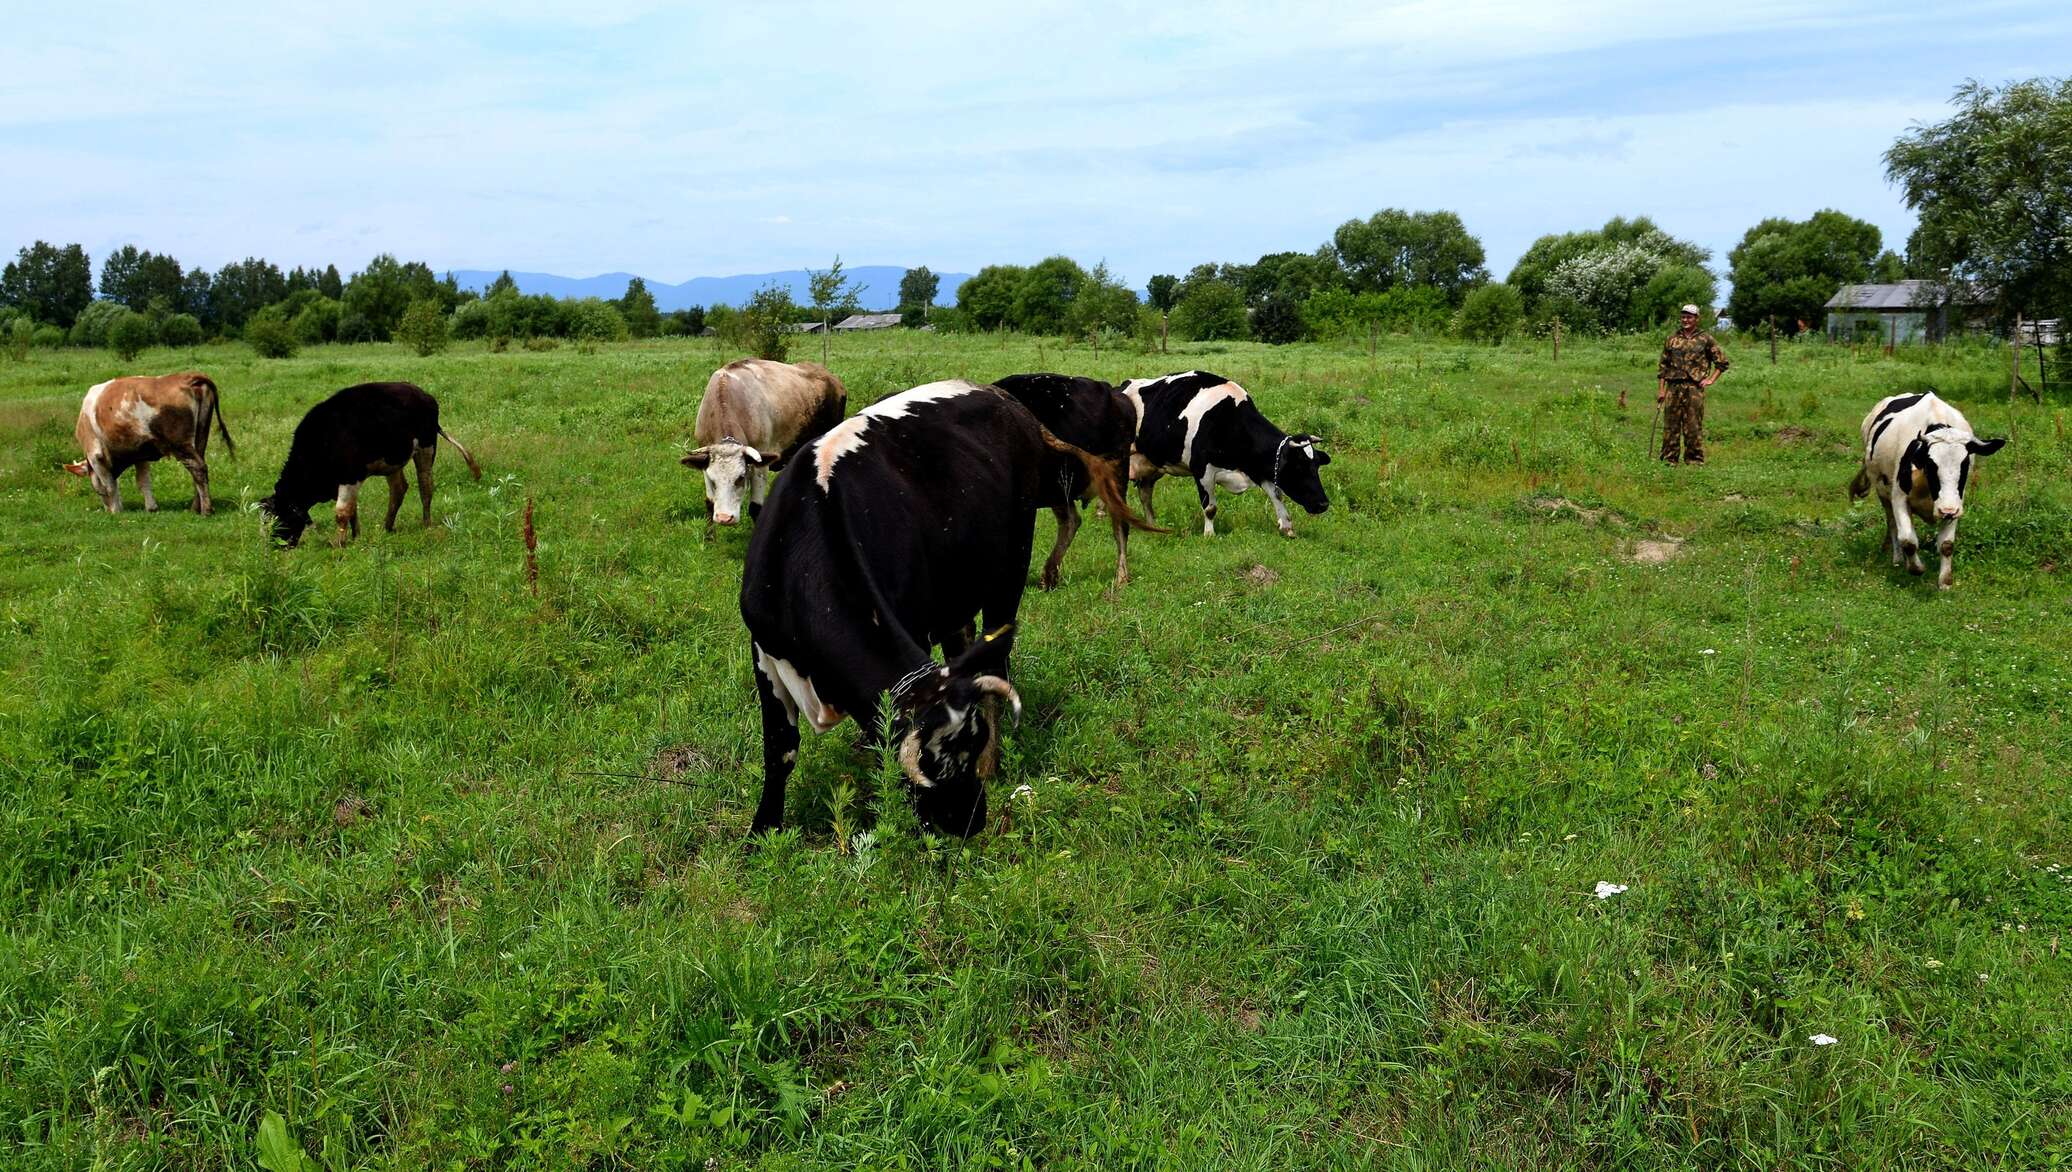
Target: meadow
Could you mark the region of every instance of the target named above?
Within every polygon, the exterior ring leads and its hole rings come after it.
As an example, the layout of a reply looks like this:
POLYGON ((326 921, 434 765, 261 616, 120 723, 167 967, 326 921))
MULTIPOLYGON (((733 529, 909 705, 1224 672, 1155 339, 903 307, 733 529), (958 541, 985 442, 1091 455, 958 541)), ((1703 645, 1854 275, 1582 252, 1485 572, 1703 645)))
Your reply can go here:
POLYGON ((236 346, 146 353, 134 370, 202 369, 218 380, 238 456, 211 447, 216 517, 195 517, 179 467, 159 466, 160 513, 102 514, 87 482, 59 473, 84 388, 126 370, 106 351, 39 352, 0 373, 0 1164, 12 1168, 1218 1167, 1545 1168, 2045 1168, 2072 1163, 2072 730, 2066 724, 2072 501, 2062 401, 2008 403, 2004 352, 1978 345, 1901 351, 1725 342, 1735 367, 1711 394, 1708 467, 1662 468, 1648 454, 1656 339, 1483 347, 1386 337, 1378 349, 1193 343, 1150 355, 1030 339, 892 333, 834 340, 853 408, 930 379, 1050 369, 1115 378, 1202 367, 1239 379, 1281 426, 1325 436, 1332 509, 1281 538, 1259 493, 1227 499, 1210 540, 1185 483, 1161 485, 1162 534, 1132 540, 1133 584, 1114 594, 1105 525, 1082 531, 1057 591, 1026 596, 1013 670, 1027 710, 993 786, 994 825, 970 843, 924 839, 890 770, 844 728, 804 744, 784 834, 745 844, 760 775, 758 718, 736 598, 746 532, 705 536, 698 479, 676 463, 717 351, 709 340, 418 358, 395 346, 320 347, 274 362, 236 346), (339 386, 379 377, 422 383, 487 470, 479 484, 445 451, 433 519, 332 549, 326 508, 301 549, 272 551, 247 506, 268 492, 300 413, 339 386), (1848 501, 1860 417, 1878 397, 1929 383, 2009 445, 1974 476, 1949 593, 1887 566, 1876 503, 1848 501), (537 589, 528 584, 519 523, 534 503, 537 589))

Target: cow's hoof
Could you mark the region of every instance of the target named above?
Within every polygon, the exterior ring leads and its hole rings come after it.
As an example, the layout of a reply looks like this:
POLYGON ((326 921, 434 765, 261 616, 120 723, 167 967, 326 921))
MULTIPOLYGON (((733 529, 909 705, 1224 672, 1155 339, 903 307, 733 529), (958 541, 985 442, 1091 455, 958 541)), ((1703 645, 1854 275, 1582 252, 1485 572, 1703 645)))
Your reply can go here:
POLYGON ((155 503, 145 505, 145 511, 149 514, 157 513, 158 509, 155 503))
POLYGON ((1281 534, 1284 538, 1293 539, 1295 536, 1295 531, 1290 527, 1280 529, 1281 534))

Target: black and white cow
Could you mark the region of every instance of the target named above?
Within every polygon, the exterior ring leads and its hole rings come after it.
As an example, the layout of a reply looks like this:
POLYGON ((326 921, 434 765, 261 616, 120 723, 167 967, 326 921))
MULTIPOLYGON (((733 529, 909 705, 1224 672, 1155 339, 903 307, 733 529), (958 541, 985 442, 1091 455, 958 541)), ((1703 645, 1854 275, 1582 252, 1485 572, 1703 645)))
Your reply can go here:
POLYGON ((1979 440, 1963 415, 1933 392, 1888 397, 1880 401, 1863 420, 1864 461, 1849 488, 1856 499, 1875 489, 1886 516, 1885 546, 1897 567, 1903 562, 1913 574, 1924 573, 1912 517, 1940 522, 1938 587, 1951 588, 1957 524, 1964 511, 1963 498, 1975 457, 1990 455, 2005 445, 2005 439, 1979 440))
MULTIPOLYGON (((1023 404, 1051 433, 1108 464, 1117 483, 1126 480, 1136 425, 1135 407, 1113 385, 1098 379, 1052 373, 1015 374, 998 380, 994 384, 1023 404)), ((1056 542, 1042 572, 1040 584, 1046 591, 1057 584, 1061 564, 1081 522, 1077 503, 1097 497, 1091 477, 1077 461, 1059 454, 1053 458, 1054 473, 1046 477, 1044 506, 1053 509, 1058 529, 1056 542)), ((1127 539, 1131 524, 1128 517, 1111 516, 1117 553, 1115 587, 1128 584, 1127 539)))
POLYGON ((781 826, 786 783, 795 763, 801 720, 822 733, 855 716, 873 739, 879 698, 889 694, 898 712, 898 757, 926 826, 967 836, 984 826, 984 781, 997 765, 998 702, 1021 708, 1007 675, 1015 618, 1025 586, 1036 511, 1045 499, 1044 475, 1054 452, 1076 453, 1110 510, 1126 513, 1121 486, 1107 465, 1049 434, 1026 408, 996 388, 953 379, 909 389, 851 416, 802 450, 772 491, 749 543, 739 603, 748 629, 762 721, 764 784, 752 827, 759 832, 781 826), (992 633, 977 639, 975 617, 992 633))
POLYGON ((1137 434, 1130 468, 1146 517, 1155 521, 1153 494, 1156 482, 1164 475, 1186 476, 1195 483, 1204 513, 1204 535, 1213 535, 1217 509, 1213 490, 1218 485, 1235 494, 1257 485, 1262 488, 1273 507, 1281 534, 1293 538, 1294 532, 1283 498, 1291 499, 1312 515, 1324 513, 1329 503, 1318 472, 1331 458, 1317 447, 1318 436, 1286 434, 1265 418, 1242 387, 1221 375, 1194 370, 1150 380, 1131 380, 1122 388, 1137 414, 1137 434))
POLYGON ((429 526, 437 441, 443 437, 459 452, 477 481, 483 473, 472 455, 440 427, 438 402, 420 387, 405 381, 351 385, 312 407, 295 428, 290 448, 273 493, 258 503, 260 510, 272 518, 276 540, 289 547, 297 545, 310 522, 311 506, 335 498, 336 545, 358 535, 357 500, 361 482, 376 474, 387 478, 390 492, 385 528, 391 532, 407 490, 404 469, 414 463, 425 525, 429 526))

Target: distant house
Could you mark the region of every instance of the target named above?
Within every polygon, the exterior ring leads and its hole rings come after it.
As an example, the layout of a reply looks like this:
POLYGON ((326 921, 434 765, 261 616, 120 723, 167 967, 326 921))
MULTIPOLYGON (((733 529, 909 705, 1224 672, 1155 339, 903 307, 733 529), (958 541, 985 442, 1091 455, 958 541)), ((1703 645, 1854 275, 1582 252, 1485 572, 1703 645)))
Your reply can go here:
POLYGON ((1991 300, 1974 286, 1915 280, 1886 284, 1846 285, 1826 302, 1828 335, 1831 340, 1849 341, 1859 339, 1901 343, 1943 340, 1953 328, 1961 330, 1978 325, 1991 300))
POLYGON ((793 323, 785 327, 788 331, 809 334, 823 333, 823 323, 815 321, 816 322, 793 323))
POLYGON ((898 313, 880 313, 876 314, 853 314, 833 326, 836 331, 873 330, 895 327, 901 323, 902 315, 898 313))

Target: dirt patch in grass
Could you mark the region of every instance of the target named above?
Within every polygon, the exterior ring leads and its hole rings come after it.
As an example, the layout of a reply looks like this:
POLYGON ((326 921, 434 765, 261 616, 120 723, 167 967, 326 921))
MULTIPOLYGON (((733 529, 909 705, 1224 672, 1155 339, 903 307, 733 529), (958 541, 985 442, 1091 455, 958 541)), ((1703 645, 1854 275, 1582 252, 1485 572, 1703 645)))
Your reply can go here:
POLYGON ((1668 537, 1657 539, 1644 539, 1633 542, 1628 554, 1629 559, 1637 563, 1654 565, 1665 564, 1681 556, 1685 541, 1679 538, 1668 537))
POLYGON ((1626 518, 1608 507, 1590 507, 1579 504, 1564 497, 1537 497, 1530 502, 1530 508, 1550 516, 1572 515, 1589 525, 1607 524, 1621 526, 1626 524, 1626 518))
POLYGON ((709 772, 712 768, 712 762, 696 748, 688 745, 678 745, 662 749, 650 761, 647 772, 651 776, 672 782, 692 772, 709 772))
POLYGON ((1255 563, 1240 575, 1251 586, 1262 588, 1270 586, 1280 581, 1280 574, 1267 566, 1255 563))
POLYGON ((376 812, 372 804, 357 794, 347 794, 334 804, 332 814, 335 825, 342 829, 351 827, 373 816, 376 812))
POLYGON ((1804 442, 1813 438, 1814 434, 1811 429, 1796 425, 1787 425, 1773 434, 1773 442, 1781 446, 1804 442))

